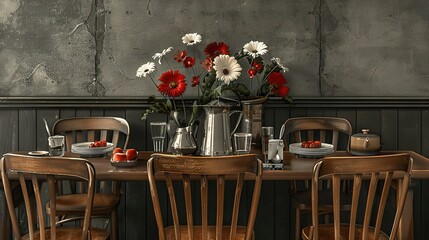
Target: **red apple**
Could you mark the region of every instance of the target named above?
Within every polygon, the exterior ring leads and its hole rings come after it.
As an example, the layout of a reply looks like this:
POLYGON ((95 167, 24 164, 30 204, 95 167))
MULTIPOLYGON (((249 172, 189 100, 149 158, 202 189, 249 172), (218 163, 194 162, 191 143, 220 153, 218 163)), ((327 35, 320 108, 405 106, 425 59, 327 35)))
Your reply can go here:
POLYGON ((127 157, 125 153, 117 153, 113 155, 113 161, 118 162, 120 162, 127 161, 127 157))
POLYGON ((100 140, 99 143, 99 147, 106 147, 107 145, 107 141, 105 140, 100 140))
POLYGON ((123 153, 123 149, 121 148, 115 148, 112 153, 112 155, 116 154, 117 153, 123 153))
POLYGON ((137 158, 138 154, 136 150, 134 149, 128 149, 126 152, 127 160, 133 160, 137 158))

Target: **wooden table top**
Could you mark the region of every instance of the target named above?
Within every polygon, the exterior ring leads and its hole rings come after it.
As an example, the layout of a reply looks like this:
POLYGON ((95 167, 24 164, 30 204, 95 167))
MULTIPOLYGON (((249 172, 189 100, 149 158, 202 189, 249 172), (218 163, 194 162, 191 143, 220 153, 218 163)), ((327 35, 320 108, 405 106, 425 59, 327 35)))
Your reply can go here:
MULTIPOLYGON (((86 158, 92 162, 96 169, 96 176, 98 180, 122 180, 126 181, 141 180, 148 180, 147 171, 147 161, 153 152, 139 152, 139 158, 137 166, 133 167, 115 167, 111 165, 109 157, 97 158, 86 158)), ((302 180, 311 179, 313 165, 319 159, 300 158, 288 152, 284 152, 284 160, 283 170, 264 170, 263 179, 266 180, 302 180)), ((429 179, 429 159, 417 153, 410 151, 382 151, 381 154, 408 153, 410 154, 414 161, 413 163, 412 178, 425 179, 429 179)), ((344 156, 348 154, 343 151, 339 151, 332 154, 331 156, 344 156)), ((67 156, 79 157, 76 154, 67 154, 67 156)))

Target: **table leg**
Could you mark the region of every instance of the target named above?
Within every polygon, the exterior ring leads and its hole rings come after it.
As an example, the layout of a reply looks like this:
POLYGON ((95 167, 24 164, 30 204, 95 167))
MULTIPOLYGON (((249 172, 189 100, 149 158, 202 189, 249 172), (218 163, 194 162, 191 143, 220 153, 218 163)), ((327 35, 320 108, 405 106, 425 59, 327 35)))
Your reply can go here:
MULTIPOLYGON (((413 240, 414 238, 413 217, 413 195, 412 186, 410 186, 408 190, 408 193, 406 199, 402 216, 399 224, 398 235, 398 240, 413 240)), ((402 183, 402 181, 398 181, 398 189, 401 189, 402 183)), ((400 197, 399 191, 397 191, 397 199, 401 198, 400 197)))

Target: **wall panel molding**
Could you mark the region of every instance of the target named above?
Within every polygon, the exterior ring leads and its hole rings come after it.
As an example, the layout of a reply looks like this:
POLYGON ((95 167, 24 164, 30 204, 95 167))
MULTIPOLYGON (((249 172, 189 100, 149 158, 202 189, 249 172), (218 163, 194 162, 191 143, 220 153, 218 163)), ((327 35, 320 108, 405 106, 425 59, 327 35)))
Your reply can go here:
MULTIPOLYGON (((315 108, 319 107, 340 108, 345 107, 362 108, 372 107, 381 108, 422 107, 429 107, 429 97, 293 97, 293 103, 290 103, 285 99, 273 97, 265 104, 269 107, 275 107, 306 108, 310 107, 315 108)), ((0 97, 0 108, 36 107, 74 108, 142 108, 150 106, 150 104, 147 97, 99 97, 95 98, 79 97, 0 97)), ((184 101, 190 106, 194 99, 188 98, 184 101)))

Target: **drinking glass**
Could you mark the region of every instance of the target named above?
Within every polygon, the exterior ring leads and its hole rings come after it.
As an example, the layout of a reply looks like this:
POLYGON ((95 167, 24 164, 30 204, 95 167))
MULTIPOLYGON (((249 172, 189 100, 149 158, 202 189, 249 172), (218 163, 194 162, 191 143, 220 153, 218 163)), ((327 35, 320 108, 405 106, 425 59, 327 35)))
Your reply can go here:
POLYGON ((268 160, 268 144, 270 139, 273 139, 274 133, 274 127, 268 126, 270 127, 262 127, 261 142, 262 140, 262 153, 264 154, 265 162, 269 161, 268 160))
POLYGON ((49 151, 49 155, 53 157, 60 157, 64 156, 65 150, 65 140, 64 136, 60 135, 57 135, 53 136, 49 136, 48 139, 49 151))
POLYGON ((151 134, 153 142, 154 151, 157 152, 163 152, 164 146, 164 140, 165 142, 167 123, 165 122, 151 122, 150 125, 151 130, 151 134))
POLYGON ((246 154, 250 153, 251 147, 252 134, 250 133, 235 133, 234 136, 235 153, 238 154, 246 154))

